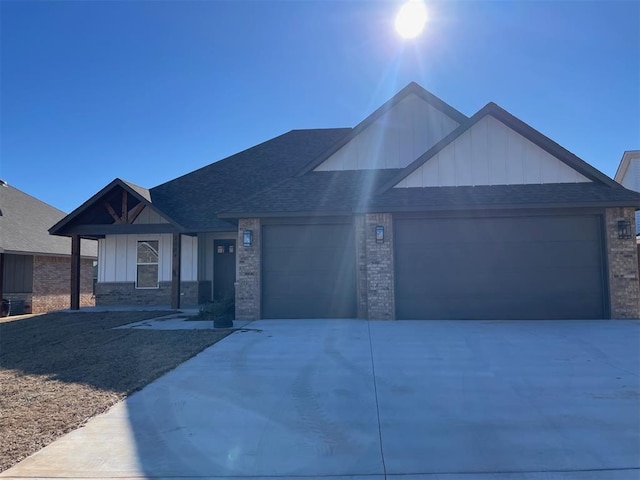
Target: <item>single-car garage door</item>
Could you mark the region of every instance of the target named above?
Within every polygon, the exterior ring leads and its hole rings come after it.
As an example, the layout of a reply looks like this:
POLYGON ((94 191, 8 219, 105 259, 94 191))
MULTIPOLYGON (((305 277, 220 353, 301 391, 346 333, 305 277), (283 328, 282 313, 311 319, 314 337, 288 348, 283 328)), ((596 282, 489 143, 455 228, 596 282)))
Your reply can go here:
POLYGON ((601 219, 596 215, 579 216, 550 216, 428 219, 420 218, 394 218, 395 244, 396 317, 400 319, 575 319, 606 318, 606 312, 601 219))
POLYGON ((356 297, 355 244, 352 224, 314 224, 312 225, 264 225, 262 231, 262 318, 351 318, 356 316, 356 297))

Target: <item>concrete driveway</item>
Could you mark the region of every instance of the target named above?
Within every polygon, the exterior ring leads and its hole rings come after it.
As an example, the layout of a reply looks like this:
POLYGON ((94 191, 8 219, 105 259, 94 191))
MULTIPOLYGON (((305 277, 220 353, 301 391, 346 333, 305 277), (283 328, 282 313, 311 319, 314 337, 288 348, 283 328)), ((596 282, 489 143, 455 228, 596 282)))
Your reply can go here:
POLYGON ((569 479, 640 479, 640 321, 418 321, 372 322, 357 320, 291 320, 287 321, 257 321, 230 336, 96 418, 7 471, 0 477, 79 478, 141 478, 321 477, 361 479, 569 479))

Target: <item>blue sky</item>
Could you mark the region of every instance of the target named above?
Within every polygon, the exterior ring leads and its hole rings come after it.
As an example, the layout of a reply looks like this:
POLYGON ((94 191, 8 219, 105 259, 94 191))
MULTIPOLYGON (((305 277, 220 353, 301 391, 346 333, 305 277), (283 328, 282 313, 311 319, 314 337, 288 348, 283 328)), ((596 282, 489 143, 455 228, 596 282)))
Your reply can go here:
POLYGON ((423 35, 411 41, 401 40, 392 26, 400 1, 59 1, 0 0, 0 179, 68 213, 116 177, 150 188, 292 129, 354 126, 412 80, 469 116, 491 100, 612 177, 624 150, 640 149, 640 1, 466 1, 426 2, 430 20, 423 35))

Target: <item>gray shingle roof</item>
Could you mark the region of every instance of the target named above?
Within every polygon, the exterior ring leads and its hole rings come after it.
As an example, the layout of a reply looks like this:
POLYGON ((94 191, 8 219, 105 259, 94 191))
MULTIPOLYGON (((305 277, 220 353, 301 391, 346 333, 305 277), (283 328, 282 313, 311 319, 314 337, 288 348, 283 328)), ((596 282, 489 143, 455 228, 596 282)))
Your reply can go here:
POLYGON ((358 206, 360 209, 374 211, 446 210, 492 208, 512 208, 581 207, 640 206, 640 194, 621 187, 617 188, 595 182, 585 183, 511 185, 411 188, 393 188, 374 198, 367 204, 358 206))
POLYGON ((463 209, 498 208, 548 208, 571 207, 640 206, 640 194, 623 188, 615 188, 597 183, 513 185, 412 188, 394 188, 382 193, 377 193, 378 188, 398 174, 398 169, 382 170, 311 172, 301 177, 292 178, 271 189, 254 196, 238 206, 220 214, 221 217, 232 218, 236 216, 271 216, 295 214, 349 214, 353 212, 459 210, 463 209))
POLYGON ((334 129, 294 130, 154 188, 150 190, 153 205, 186 228, 200 230, 230 229, 231 225, 226 221, 216 218, 216 213, 234 206, 260 191, 273 186, 296 173, 352 129, 346 128, 334 129))
MULTIPOLYGON (((49 235, 48 229, 65 216, 65 213, 9 185, 0 187, 0 250, 9 253, 58 255, 69 256, 71 252, 71 239, 62 237, 49 235)), ((97 241, 83 240, 81 247, 82 257, 97 257, 97 241)))
POLYGON ((368 201, 377 189, 400 171, 399 169, 381 170, 324 171, 310 172, 301 177, 290 178, 270 190, 257 194, 243 202, 241 206, 233 208, 221 214, 222 217, 232 217, 238 213, 253 215, 304 214, 316 213, 333 214, 350 214, 360 203, 368 201))

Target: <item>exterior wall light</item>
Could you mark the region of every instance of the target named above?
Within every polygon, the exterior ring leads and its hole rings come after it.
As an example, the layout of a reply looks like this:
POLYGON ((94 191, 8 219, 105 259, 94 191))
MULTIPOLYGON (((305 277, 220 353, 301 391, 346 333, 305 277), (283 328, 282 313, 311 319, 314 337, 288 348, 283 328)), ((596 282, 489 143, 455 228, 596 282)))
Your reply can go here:
POLYGON ((628 239, 632 237, 631 228, 631 222, 623 219, 622 220, 618 220, 617 224, 618 238, 621 239, 628 239))
POLYGON ((384 226, 379 225, 375 227, 375 233, 376 243, 384 243, 384 226))
POLYGON ((253 242, 253 234, 252 230, 244 230, 243 233, 243 246, 248 247, 252 246, 253 242))

